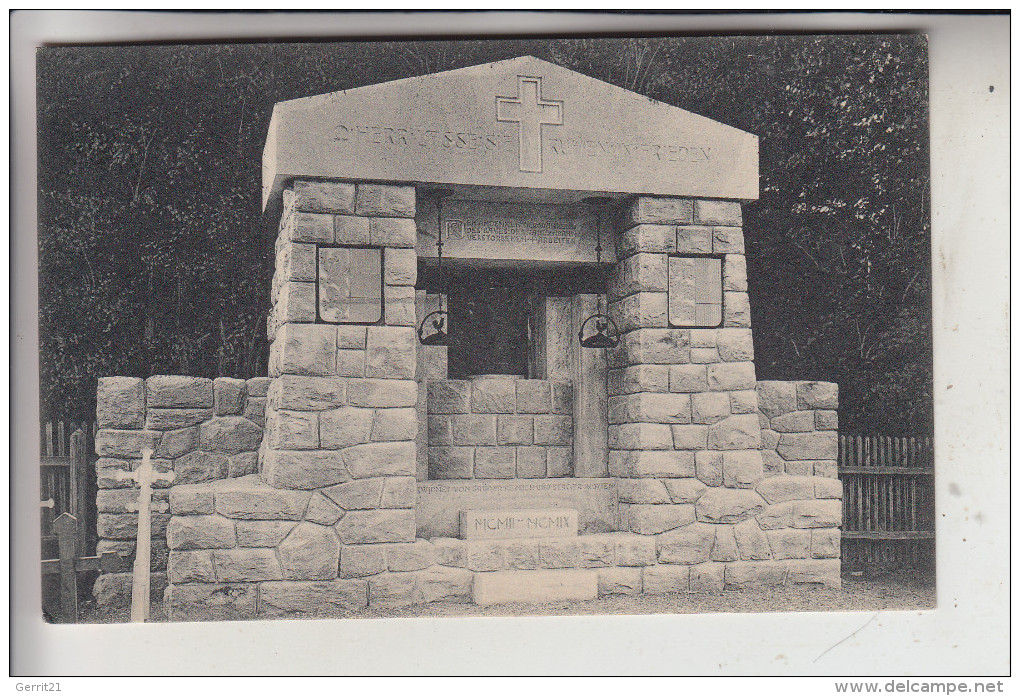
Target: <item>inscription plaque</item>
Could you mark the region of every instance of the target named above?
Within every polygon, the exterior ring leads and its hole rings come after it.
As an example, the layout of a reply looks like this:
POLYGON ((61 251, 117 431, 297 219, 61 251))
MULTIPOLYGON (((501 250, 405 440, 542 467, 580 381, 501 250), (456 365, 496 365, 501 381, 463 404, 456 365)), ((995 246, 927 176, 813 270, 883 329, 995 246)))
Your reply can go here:
POLYGON ((564 508, 524 509, 505 509, 460 511, 460 538, 465 539, 494 539, 577 536, 578 531, 578 515, 576 510, 564 508))
MULTIPOLYGON (((533 204, 500 203, 484 201, 448 201, 444 205, 441 223, 444 243, 444 257, 507 260, 596 262, 597 230, 595 216, 583 205, 533 204)), ((419 256, 435 258, 437 234, 434 209, 423 209, 417 221, 424 233, 419 236, 419 256)), ((614 262, 613 244, 603 240, 602 262, 614 262)))

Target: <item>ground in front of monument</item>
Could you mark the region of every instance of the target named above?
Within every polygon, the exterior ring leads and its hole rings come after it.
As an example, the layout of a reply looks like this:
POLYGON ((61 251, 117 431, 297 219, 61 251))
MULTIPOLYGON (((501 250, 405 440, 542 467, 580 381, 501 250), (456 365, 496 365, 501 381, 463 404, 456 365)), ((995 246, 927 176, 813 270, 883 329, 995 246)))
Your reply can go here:
MULTIPOLYGON (((845 577, 840 589, 819 588, 807 593, 787 587, 769 587, 732 591, 603 597, 597 600, 532 603, 517 603, 482 606, 468 603, 444 602, 395 608, 372 607, 338 613, 333 618, 407 618, 502 617, 594 615, 642 615, 665 614, 793 612, 808 611, 920 611, 936 609, 936 587, 933 579, 916 573, 899 572, 867 576, 854 574, 845 577)), ((84 609, 83 623, 120 623, 127 620, 128 609, 98 608, 91 602, 84 609)), ((161 622, 167 620, 161 602, 153 604, 151 620, 161 622)))

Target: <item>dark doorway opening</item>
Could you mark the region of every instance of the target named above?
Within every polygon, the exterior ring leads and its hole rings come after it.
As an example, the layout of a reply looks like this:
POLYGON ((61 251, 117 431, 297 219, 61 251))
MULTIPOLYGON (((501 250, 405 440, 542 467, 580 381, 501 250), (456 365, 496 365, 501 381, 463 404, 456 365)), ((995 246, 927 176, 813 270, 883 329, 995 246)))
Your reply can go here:
MULTIPOLYGON (((534 320, 541 301, 547 296, 572 296, 576 294, 601 292, 605 285, 605 271, 591 267, 468 267, 460 266, 452 269, 444 265, 444 285, 448 299, 449 326, 448 375, 449 379, 465 379, 479 375, 500 374, 527 377, 541 377, 528 372, 536 363, 534 352, 536 348, 534 320)), ((421 268, 420 277, 429 292, 438 292, 438 281, 434 269, 421 268)))
POLYGON ((532 279, 505 272, 478 271, 459 275, 458 281, 450 285, 449 296, 450 345, 448 353, 448 374, 451 379, 462 379, 481 374, 499 374, 528 376, 528 353, 530 346, 528 326, 534 296, 532 279))

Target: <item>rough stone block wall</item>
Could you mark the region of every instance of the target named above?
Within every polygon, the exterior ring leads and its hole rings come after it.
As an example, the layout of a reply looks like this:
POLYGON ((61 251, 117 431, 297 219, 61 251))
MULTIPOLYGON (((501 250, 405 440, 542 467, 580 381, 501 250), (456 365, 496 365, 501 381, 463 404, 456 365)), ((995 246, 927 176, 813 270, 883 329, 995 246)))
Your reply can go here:
MULTIPOLYGON (((655 538, 658 565, 651 571, 653 589, 663 573, 695 588, 803 583, 839 586, 838 538, 841 515, 838 481, 793 475, 765 467, 746 278, 740 204, 669 198, 638 197, 621 216, 617 236, 618 263, 611 278, 609 312, 621 329, 621 344, 609 354, 609 420, 610 472, 619 486, 622 529, 655 538), (722 257, 722 325, 717 328, 673 328, 668 319, 669 294, 668 257, 672 254, 713 254, 722 257)), ((815 452, 814 442, 796 435, 782 447, 788 459, 815 452)))
POLYGON ((757 384, 758 408, 762 430, 762 451, 766 473, 784 473, 797 476, 814 476, 832 479, 837 479, 838 441, 838 385, 833 383, 806 381, 762 381, 757 384))
POLYGON ((428 417, 428 458, 430 479, 494 479, 564 477, 572 475, 573 408, 572 391, 570 381, 520 379, 499 376, 460 380, 435 380, 428 383, 427 407, 428 417))
MULTIPOLYGON (((155 468, 178 476, 171 489, 156 491, 170 511, 154 515, 154 593, 166 584, 165 605, 170 619, 203 620, 339 615, 367 606, 388 607, 435 601, 471 601, 478 573, 566 569, 597 579, 599 595, 710 591, 767 585, 839 586, 840 486, 835 476, 837 390, 833 384, 813 382, 756 382, 738 203, 643 197, 635 199, 617 226, 617 263, 609 287, 609 311, 622 330, 620 346, 608 352, 610 474, 618 485, 621 531, 568 538, 486 540, 416 539, 415 510, 419 390, 416 376, 414 188, 353 182, 298 181, 285 193, 268 329, 271 335, 270 378, 245 381, 165 377, 102 380, 99 391, 100 550, 128 550, 135 524, 124 483, 112 472, 137 468, 144 446, 155 449, 155 468), (319 250, 340 244, 380 248, 380 320, 367 325, 322 323, 318 312, 319 250), (669 255, 686 253, 722 256, 722 325, 714 328, 676 328, 669 324, 669 255)), ((430 472, 434 478, 521 478, 571 475, 572 385, 562 380, 479 379, 430 381, 425 400, 430 472)), ((107 603, 129 601, 131 576, 122 574, 98 585, 107 603)))
MULTIPOLYGON (((98 491, 97 496, 97 553, 110 551, 132 556, 136 549, 138 485, 133 480, 117 478, 117 472, 135 471, 141 463, 144 448, 153 450, 151 462, 156 472, 173 472, 175 485, 244 476, 257 470, 257 452, 262 438, 268 378, 240 379, 225 378, 207 379, 183 376, 154 376, 147 379, 128 377, 100 378, 97 393, 97 416, 99 431, 96 438, 98 491)), ((155 480, 153 498, 156 508, 152 514, 152 592, 159 597, 165 587, 169 551, 165 535, 171 514, 165 510, 170 482, 155 480)), ((112 573, 99 576, 93 591, 98 605, 121 608, 130 604, 131 573, 112 573)))
POLYGON ((393 572, 377 582, 376 604, 411 582, 402 575, 409 563, 399 561, 401 548, 416 546, 414 516, 417 419, 416 347, 414 293, 417 272, 414 187, 335 181, 295 181, 284 195, 268 329, 271 337, 269 394, 259 473, 230 482, 177 487, 171 494, 169 585, 165 598, 169 617, 176 619, 249 618, 256 616, 301 615, 364 606, 373 599, 372 583, 361 578, 393 572), (373 324, 321 323, 316 304, 322 298, 320 252, 336 244, 381 249, 381 319, 373 324), (392 570, 383 560, 389 552, 395 559, 392 570))

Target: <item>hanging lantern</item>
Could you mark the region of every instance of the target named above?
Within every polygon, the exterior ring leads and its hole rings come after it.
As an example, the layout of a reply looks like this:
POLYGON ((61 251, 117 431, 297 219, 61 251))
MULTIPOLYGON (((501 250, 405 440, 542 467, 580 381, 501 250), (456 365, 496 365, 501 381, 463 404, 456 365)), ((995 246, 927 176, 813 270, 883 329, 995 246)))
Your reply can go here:
POLYGON ((617 326, 611 318, 602 313, 597 313, 588 317, 582 325, 578 335, 582 347, 589 348, 611 348, 616 346, 619 342, 617 326))
POLYGON ((437 254, 437 267, 439 291, 439 310, 433 312, 424 317, 417 330, 419 341, 422 345, 439 346, 449 346, 449 339, 448 314, 444 306, 445 291, 442 266, 443 254, 442 209, 444 199, 454 194, 452 189, 441 188, 432 190, 431 194, 436 202, 437 254))
POLYGON ((422 345, 445 346, 449 344, 449 339, 446 326, 447 312, 440 310, 431 313, 424 318, 418 328, 418 333, 419 341, 422 345))
MULTIPOLYGON (((602 349, 615 347, 619 342, 619 331, 616 324, 603 309, 605 302, 604 293, 599 293, 597 311, 583 321, 579 330, 578 337, 581 346, 585 348, 598 348, 602 349)), ((600 212, 612 199, 600 196, 586 198, 583 202, 589 205, 595 212, 597 239, 596 250, 596 261, 601 271, 602 236, 601 231, 601 216, 600 212)))

